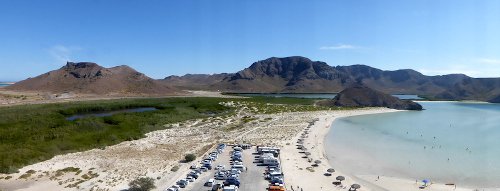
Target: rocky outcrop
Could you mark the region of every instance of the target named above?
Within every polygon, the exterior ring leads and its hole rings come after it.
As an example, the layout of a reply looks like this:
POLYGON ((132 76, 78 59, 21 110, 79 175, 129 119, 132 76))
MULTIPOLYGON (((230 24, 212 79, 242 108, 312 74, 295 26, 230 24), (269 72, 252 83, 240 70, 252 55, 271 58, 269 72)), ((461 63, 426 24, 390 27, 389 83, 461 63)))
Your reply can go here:
POLYGON ((342 91, 334 98, 325 102, 322 102, 322 105, 331 106, 354 107, 384 107, 401 110, 421 110, 423 109, 421 105, 415 102, 408 100, 402 100, 393 96, 367 87, 359 84, 356 84, 349 87, 342 91))

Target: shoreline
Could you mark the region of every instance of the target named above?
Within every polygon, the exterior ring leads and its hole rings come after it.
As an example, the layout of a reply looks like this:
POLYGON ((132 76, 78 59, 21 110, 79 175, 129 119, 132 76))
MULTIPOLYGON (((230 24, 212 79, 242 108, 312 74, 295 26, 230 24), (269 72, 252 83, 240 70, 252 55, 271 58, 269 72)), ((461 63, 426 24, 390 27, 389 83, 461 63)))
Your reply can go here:
MULTIPOLYGON (((358 175, 350 173, 346 173, 345 171, 338 171, 335 169, 339 173, 343 173, 347 179, 351 179, 355 181, 361 185, 363 190, 382 191, 387 191, 396 189, 399 190, 406 190, 411 191, 424 190, 447 191, 472 191, 473 189, 451 185, 447 185, 443 183, 437 183, 433 182, 424 189, 419 188, 422 184, 421 180, 417 183, 412 179, 400 177, 381 176, 375 175, 358 175)), ((334 123, 336 119, 355 116, 376 114, 394 112, 401 112, 397 110, 391 110, 383 112, 378 112, 360 113, 352 115, 340 116, 332 116, 325 121, 332 121, 329 124, 331 128, 334 128, 334 123)), ((328 131, 321 131, 319 135, 322 142, 319 146, 323 146, 328 134, 331 129, 328 129, 328 131)), ((319 147, 316 149, 321 149, 327 160, 328 166, 332 166, 330 161, 336 156, 328 156, 324 147, 319 147)), ((322 125, 328 125, 327 123, 322 125)), ((493 190, 499 190, 498 188, 493 190)))
POLYGON ((308 157, 313 161, 318 160, 322 161, 317 167, 313 167, 311 171, 306 169, 313 164, 303 157, 304 155, 299 153, 299 151, 296 146, 296 141, 301 137, 301 133, 297 134, 295 138, 290 141, 283 147, 281 156, 283 169, 285 176, 285 182, 287 185, 287 189, 296 191, 301 189, 306 190, 347 190, 353 184, 360 184, 361 188, 358 191, 376 190, 360 181, 355 177, 343 172, 338 169, 334 168, 335 170, 331 176, 325 176, 327 169, 332 168, 329 157, 326 155, 324 141, 329 131, 334 120, 342 117, 393 112, 399 111, 386 108, 367 108, 362 109, 339 111, 330 111, 316 114, 317 121, 311 127, 308 134, 308 138, 305 138, 303 145, 309 150, 306 150, 312 154, 308 157), (342 183, 342 187, 333 185, 337 176, 344 176, 345 179, 342 183), (314 181, 314 185, 310 183, 314 181))
MULTIPOLYGON (((97 177, 89 179, 78 185, 80 190, 94 188, 115 190, 127 188, 127 183, 138 176, 161 177, 157 181, 157 190, 161 190, 173 184, 176 180, 187 172, 190 163, 178 163, 186 153, 194 152, 203 155, 206 151, 206 147, 221 141, 232 142, 251 143, 257 145, 274 145, 282 148, 280 157, 286 185, 288 191, 317 190, 347 190, 354 183, 362 185, 358 191, 381 191, 396 190, 415 191, 420 190, 414 180, 395 177, 380 176, 380 180, 376 181, 377 175, 363 175, 348 173, 341 168, 335 167, 335 172, 330 176, 325 176, 326 170, 334 166, 331 162, 336 156, 328 156, 325 149, 326 138, 336 119, 353 116, 386 113, 400 111, 386 108, 366 108, 351 110, 331 110, 299 112, 287 112, 272 114, 250 114, 257 119, 233 131, 224 131, 249 114, 250 110, 246 107, 242 107, 235 115, 227 118, 216 117, 206 121, 202 119, 191 120, 175 124, 169 124, 172 128, 147 133, 145 138, 132 141, 128 141, 102 149, 96 149, 57 156, 49 160, 24 167, 17 173, 13 174, 12 180, 0 179, 0 190, 38 190, 42 188, 49 190, 60 190, 76 181, 84 174, 98 173, 97 177), (317 167, 311 167, 312 163, 307 160, 297 147, 297 141, 302 135, 308 124, 317 119, 309 129, 303 144, 310 152, 309 159, 322 161, 317 167), (84 172, 78 173, 67 173, 60 176, 56 172, 67 167, 76 167, 84 172), (346 180, 341 182, 346 188, 332 185, 337 176, 344 176, 346 180), (29 170, 36 170, 35 174, 25 179, 19 178, 29 170), (170 170, 176 166, 180 167, 178 171, 170 170)), ((423 190, 448 191, 472 191, 473 189, 456 187, 435 183, 423 190)))

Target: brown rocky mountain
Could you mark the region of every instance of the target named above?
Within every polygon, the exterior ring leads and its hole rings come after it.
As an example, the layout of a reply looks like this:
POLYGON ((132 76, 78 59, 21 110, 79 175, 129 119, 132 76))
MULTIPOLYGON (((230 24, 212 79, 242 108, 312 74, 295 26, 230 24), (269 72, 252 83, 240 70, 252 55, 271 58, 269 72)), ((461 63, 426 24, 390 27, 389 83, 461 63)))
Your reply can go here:
MULTIPOLYGON (((253 63, 250 67, 233 74, 225 74, 223 78, 219 76, 220 81, 215 80, 205 81, 208 83, 203 84, 203 89, 218 90, 237 93, 261 93, 265 92, 282 93, 310 93, 339 92, 353 84, 359 82, 374 89, 390 94, 414 94, 426 97, 431 99, 448 100, 479 100, 488 101, 500 96, 500 78, 474 78, 461 74, 454 74, 435 76, 426 76, 414 70, 408 69, 390 71, 386 71, 363 65, 341 66, 330 66, 324 62, 314 61, 304 57, 295 56, 293 57, 278 58, 274 57, 253 63)), ((177 77, 183 79, 182 86, 189 89, 200 89, 193 85, 199 83, 196 81, 191 82, 187 76, 177 77)), ((208 75, 208 78, 215 75, 208 75)))
POLYGON ((24 91, 38 91, 56 93, 64 93, 66 92, 92 94, 132 94, 136 95, 147 94, 171 94, 175 92, 175 89, 159 82, 144 75, 127 66, 120 66, 109 68, 105 68, 94 63, 88 62, 81 62, 77 63, 69 62, 64 66, 57 70, 51 71, 36 77, 24 80, 7 87, 6 89, 24 91))
POLYGON ((398 98, 393 96, 367 87, 363 85, 358 84, 354 84, 337 94, 336 97, 331 100, 323 101, 318 104, 322 105, 331 106, 356 107, 384 107, 401 110, 421 110, 423 109, 421 105, 412 101, 408 100, 402 100, 398 98))

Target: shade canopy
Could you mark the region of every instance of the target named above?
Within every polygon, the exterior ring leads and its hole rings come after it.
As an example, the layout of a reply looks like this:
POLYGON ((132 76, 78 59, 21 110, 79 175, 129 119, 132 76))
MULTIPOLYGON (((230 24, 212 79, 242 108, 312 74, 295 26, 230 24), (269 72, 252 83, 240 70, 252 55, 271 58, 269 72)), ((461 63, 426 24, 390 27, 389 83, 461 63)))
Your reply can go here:
POLYGON ((357 189, 358 189, 362 187, 358 184, 354 184, 350 186, 352 187, 350 188, 357 189))
POLYGON ((343 176, 338 176, 337 175, 336 180, 341 181, 345 180, 345 177, 343 176))
POLYGON ((327 169, 327 172, 329 172, 332 173, 336 171, 332 168, 327 169))

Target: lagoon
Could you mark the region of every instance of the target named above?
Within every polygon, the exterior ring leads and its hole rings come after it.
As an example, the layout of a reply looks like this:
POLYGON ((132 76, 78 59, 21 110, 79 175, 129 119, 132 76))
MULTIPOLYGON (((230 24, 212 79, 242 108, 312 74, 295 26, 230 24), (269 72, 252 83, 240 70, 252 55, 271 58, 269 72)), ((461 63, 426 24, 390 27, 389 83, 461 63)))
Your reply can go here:
POLYGON ((140 112, 153 111, 157 110, 156 108, 152 107, 141 107, 143 108, 138 108, 126 109, 111 111, 104 112, 88 113, 76 114, 66 118, 66 120, 70 121, 74 121, 74 120, 86 118, 91 117, 103 117, 110 116, 121 113, 129 113, 140 112))
POLYGON ((333 166, 353 175, 375 175, 399 177, 422 180, 426 178, 443 183, 452 183, 473 188, 500 188, 500 134, 500 104, 451 102, 420 102, 426 110, 422 111, 409 111, 350 117, 337 119, 325 140, 327 154, 333 166))

